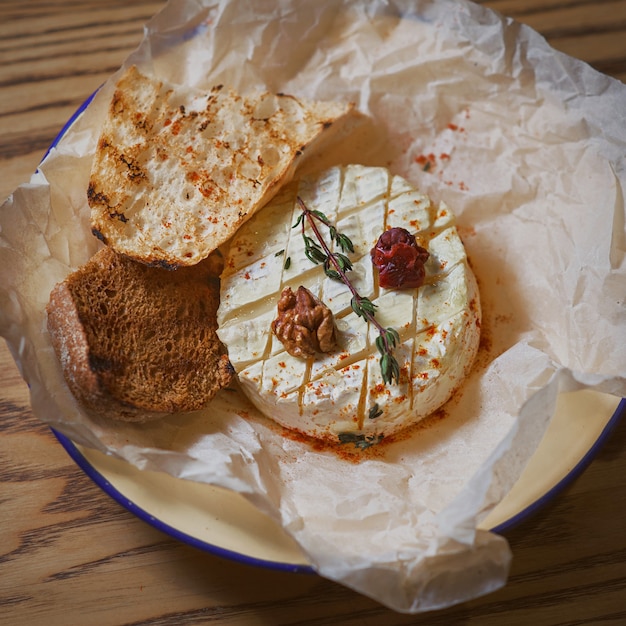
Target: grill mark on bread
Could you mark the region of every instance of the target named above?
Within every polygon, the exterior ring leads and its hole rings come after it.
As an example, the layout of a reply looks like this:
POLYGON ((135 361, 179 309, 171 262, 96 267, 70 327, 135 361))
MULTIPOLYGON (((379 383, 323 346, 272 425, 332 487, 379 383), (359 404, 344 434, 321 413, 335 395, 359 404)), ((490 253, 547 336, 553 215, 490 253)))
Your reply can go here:
POLYGON ((317 141, 335 119, 347 119, 354 106, 346 103, 307 102, 291 96, 264 93, 241 95, 219 84, 205 93, 193 92, 180 87, 170 88, 153 78, 143 75, 133 66, 122 75, 115 88, 92 168, 88 198, 91 209, 91 224, 95 234, 118 252, 152 265, 158 259, 168 266, 185 266, 197 263, 226 241, 257 209, 266 204, 281 186, 290 180, 305 149, 317 141))

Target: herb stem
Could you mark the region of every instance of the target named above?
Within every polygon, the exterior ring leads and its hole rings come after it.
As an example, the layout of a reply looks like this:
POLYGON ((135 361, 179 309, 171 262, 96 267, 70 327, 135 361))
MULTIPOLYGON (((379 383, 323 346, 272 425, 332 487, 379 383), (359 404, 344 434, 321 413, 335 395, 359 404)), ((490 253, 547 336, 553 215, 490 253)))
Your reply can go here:
POLYGON ((350 291, 353 297, 353 309, 358 315, 363 317, 375 327, 379 334, 379 340, 382 344, 376 343, 382 355, 381 362, 382 375, 385 382, 399 381, 399 366, 392 353, 396 342, 399 338, 397 332, 392 329, 385 329, 375 317, 374 306, 367 298, 363 298, 347 276, 342 265, 331 251, 321 234, 317 225, 316 220, 320 221, 327 226, 332 226, 321 213, 312 211, 307 207, 302 199, 298 196, 297 201, 305 218, 300 220, 302 233, 305 243, 307 239, 305 231, 307 221, 311 228, 328 262, 332 264, 340 280, 350 291), (364 301, 368 302, 369 306, 364 306, 364 301))

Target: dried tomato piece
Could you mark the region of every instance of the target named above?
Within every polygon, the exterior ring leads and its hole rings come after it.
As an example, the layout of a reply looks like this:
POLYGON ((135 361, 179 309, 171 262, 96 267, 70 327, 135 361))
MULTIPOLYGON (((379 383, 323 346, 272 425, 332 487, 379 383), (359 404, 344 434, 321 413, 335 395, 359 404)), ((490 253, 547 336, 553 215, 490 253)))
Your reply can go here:
POLYGON ((425 275, 424 263, 429 259, 429 252, 417 244, 415 237, 404 228, 396 227, 385 231, 379 238, 375 246, 371 251, 372 262, 379 272, 379 283, 381 287, 401 289, 417 288, 423 284, 425 275))

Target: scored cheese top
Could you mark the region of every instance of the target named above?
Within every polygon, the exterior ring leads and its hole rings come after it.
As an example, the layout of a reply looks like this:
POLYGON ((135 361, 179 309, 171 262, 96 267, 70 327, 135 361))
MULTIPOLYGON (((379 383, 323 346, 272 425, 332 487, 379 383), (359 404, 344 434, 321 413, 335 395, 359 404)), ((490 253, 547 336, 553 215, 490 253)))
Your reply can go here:
MULTIPOLYGON (((478 348, 481 316, 478 289, 450 210, 443 203, 436 207, 429 198, 384 168, 353 165, 332 168, 288 184, 275 198, 236 233, 226 254, 218 315, 218 334, 225 345, 244 391, 259 410, 282 425, 316 438, 367 446, 424 418, 445 403, 469 372, 478 348), (354 243, 354 252, 348 255, 354 266, 348 276, 361 295, 370 298, 377 307, 376 317, 383 327, 395 327, 402 340, 393 352, 402 370, 399 383, 383 383, 375 340, 379 333, 350 309, 351 294, 345 285, 326 276, 321 265, 315 265, 305 256, 301 228, 292 228, 301 212, 296 200, 299 195, 310 210, 319 210, 354 243), (271 331, 271 322, 277 317, 277 303, 283 289, 289 285, 294 291, 302 284, 333 311, 337 327, 338 349, 308 360, 290 356, 271 331), (369 254, 384 229, 401 226, 416 236, 417 243, 429 251, 425 282, 419 289, 391 290, 380 288, 369 254)), ((327 238, 328 230, 322 226, 321 233, 327 238)))

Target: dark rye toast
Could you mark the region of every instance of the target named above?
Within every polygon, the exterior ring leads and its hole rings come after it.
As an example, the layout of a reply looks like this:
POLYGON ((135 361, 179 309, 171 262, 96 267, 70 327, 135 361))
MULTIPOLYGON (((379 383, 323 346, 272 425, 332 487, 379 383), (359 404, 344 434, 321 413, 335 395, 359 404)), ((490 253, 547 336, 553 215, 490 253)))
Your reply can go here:
POLYGON ((229 385, 234 374, 224 348, 216 334, 216 315, 219 299, 219 263, 215 264, 213 256, 194 266, 173 271, 141 264, 105 247, 53 289, 47 309, 47 323, 53 347, 60 361, 65 379, 71 391, 84 406, 107 418, 126 421, 141 422, 174 413, 198 410, 206 406, 219 390, 229 385))

